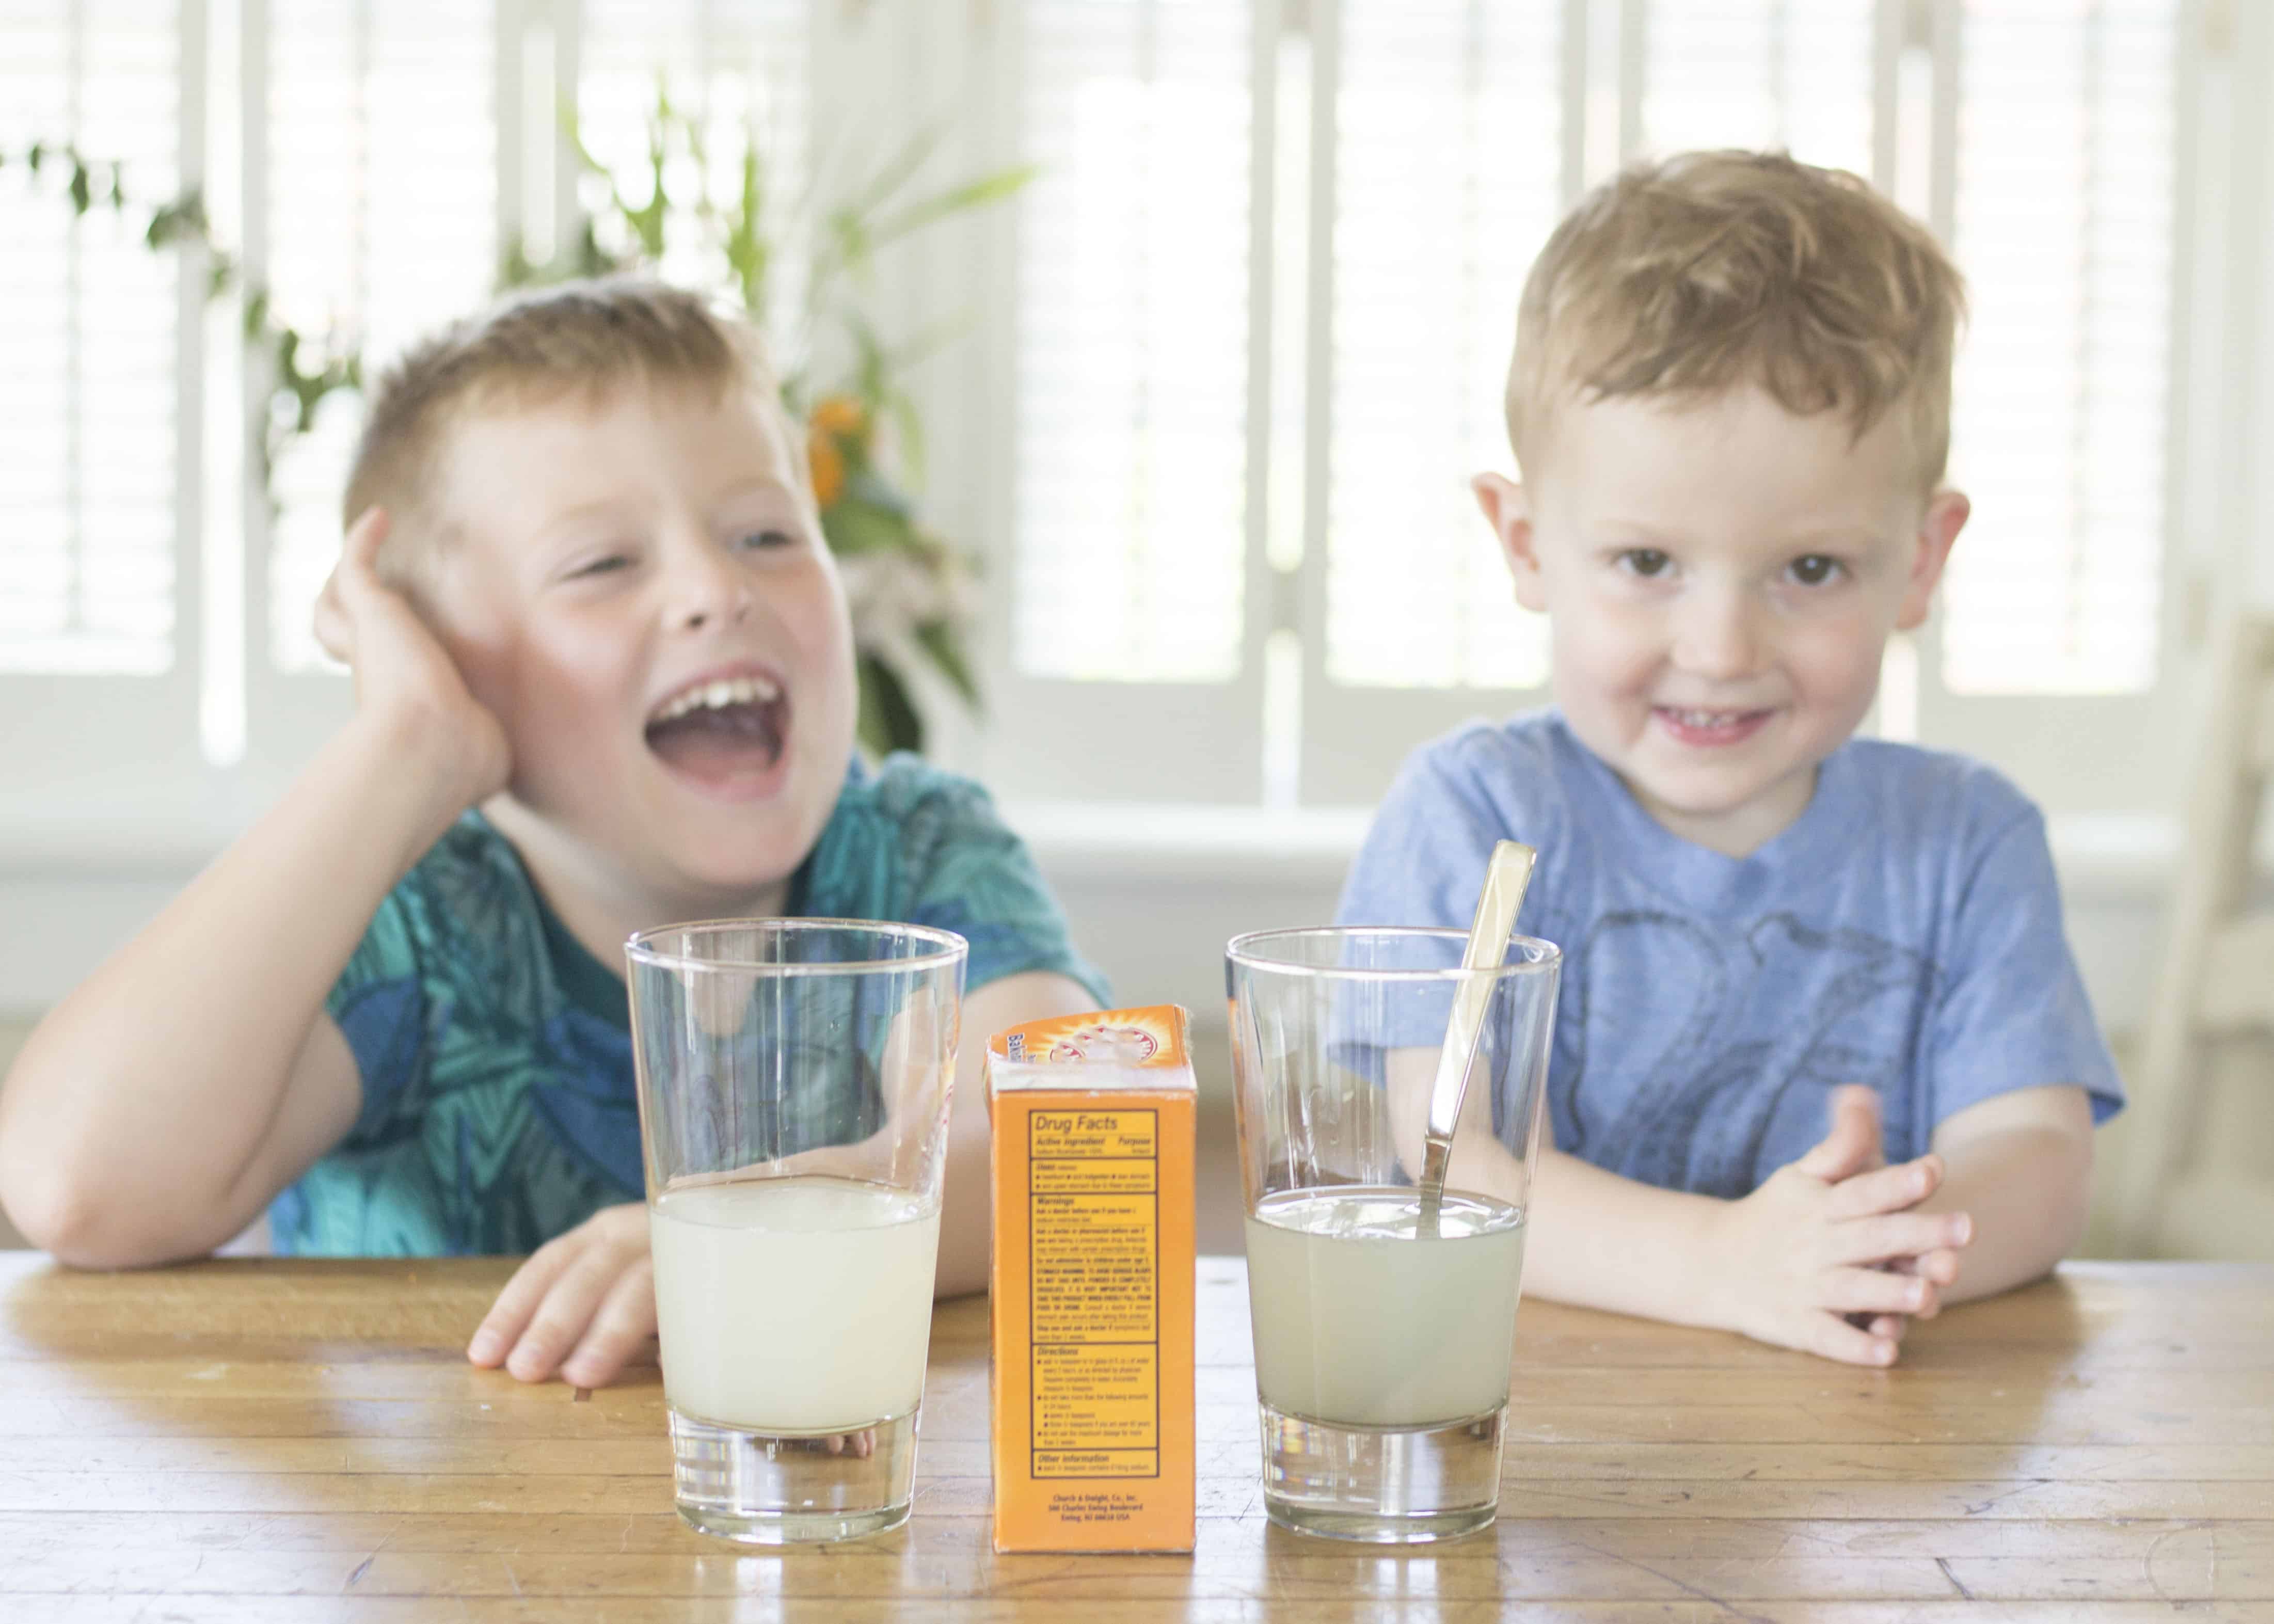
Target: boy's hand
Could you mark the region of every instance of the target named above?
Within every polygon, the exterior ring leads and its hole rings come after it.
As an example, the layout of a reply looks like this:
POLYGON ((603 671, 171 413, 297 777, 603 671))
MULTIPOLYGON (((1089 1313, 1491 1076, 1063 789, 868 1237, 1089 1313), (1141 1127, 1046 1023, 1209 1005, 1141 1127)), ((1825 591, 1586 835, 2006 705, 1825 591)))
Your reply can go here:
POLYGON ((358 713, 399 721, 413 728, 420 743, 439 746, 456 811, 484 800, 505 786, 510 771, 510 753, 505 730, 493 713, 474 698, 448 654, 405 597, 379 576, 377 557, 389 528, 388 515, 375 506, 358 517, 346 536, 342 554, 314 607, 314 631, 324 650, 352 670, 358 713))
MULTIPOLYGON (((1865 1086, 1851 1085, 1836 1091, 1832 1101, 1833 1124, 1826 1138, 1803 1159, 1811 1172, 1835 1184, 1886 1167, 1883 1132, 1877 1094, 1865 1086)), ((1940 1291, 1957 1279, 1960 1265, 1958 1249, 1947 1248, 1918 1256, 1890 1259, 1879 1267, 1894 1273, 1919 1275, 1934 1282, 1938 1288, 1933 1302, 1916 1316, 1932 1319, 1940 1310, 1940 1291)), ((1900 1342, 1912 1316, 1865 1312, 1848 1315, 1849 1322, 1875 1335, 1900 1342)), ((1938 1175, 1947 1170, 1939 1165, 1938 1175)))
POLYGON ((468 1344, 468 1358, 478 1366, 504 1367, 518 1380, 536 1383, 558 1373, 574 1387, 603 1387, 647 1350, 658 1327, 645 1204, 630 1203, 606 1208, 532 1253, 510 1279, 468 1344))
MULTIPOLYGON (((630 1203, 606 1208, 534 1252, 513 1275, 469 1342, 468 1357, 477 1366, 503 1366, 519 1380, 538 1383, 555 1373, 577 1388, 601 1387, 652 1349, 658 1324, 645 1203, 630 1203)), ((819 1440, 826 1453, 867 1458, 875 1451, 874 1428, 819 1440)))
POLYGON ((1904 1315, 1931 1316, 1938 1309, 1939 1287, 1956 1276, 1956 1250, 1970 1240, 1971 1222, 1965 1214, 1924 1214, 1906 1211, 1931 1195, 1941 1180, 1942 1162, 1932 1154, 1894 1167, 1881 1167, 1876 1095, 1851 1086, 1834 1096, 1833 1126, 1823 1141, 1740 1200, 1730 1203, 1707 1237, 1717 1322, 1760 1340, 1850 1363, 1882 1366, 1894 1361, 1904 1315), (1860 1327, 1849 1316, 1871 1316, 1860 1327))

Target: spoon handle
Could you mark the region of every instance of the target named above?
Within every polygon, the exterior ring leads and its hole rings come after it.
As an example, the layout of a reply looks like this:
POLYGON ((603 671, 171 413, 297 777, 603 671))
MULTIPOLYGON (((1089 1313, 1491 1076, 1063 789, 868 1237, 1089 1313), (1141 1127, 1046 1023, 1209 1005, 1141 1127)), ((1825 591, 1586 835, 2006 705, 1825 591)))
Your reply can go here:
MULTIPOLYGON (((1420 1181, 1420 1234, 1435 1235, 1452 1141, 1495 983, 1489 976, 1468 975, 1458 983, 1430 1098, 1426 1125, 1425 1161, 1420 1181)), ((1502 966, 1536 858, 1535 849, 1518 842, 1502 839, 1494 848, 1461 963, 1465 971, 1495 970, 1502 966)))

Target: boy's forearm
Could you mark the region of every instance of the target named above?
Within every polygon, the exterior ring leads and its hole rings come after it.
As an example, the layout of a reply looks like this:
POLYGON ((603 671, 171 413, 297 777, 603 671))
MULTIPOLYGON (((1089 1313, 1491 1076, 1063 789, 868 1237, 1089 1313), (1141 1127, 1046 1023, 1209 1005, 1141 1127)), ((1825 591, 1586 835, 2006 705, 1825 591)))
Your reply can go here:
POLYGON ((2092 1149, 2090 1127, 2081 1134, 2047 1126, 2018 1126, 1939 1148, 1946 1169, 1941 1186, 1919 1209, 1932 1212, 1965 1212, 1971 1216, 1973 1239, 1962 1252, 1957 1281, 1940 1292, 1945 1305, 2000 1292, 2044 1276, 2074 1245, 2082 1232, 2089 1207, 2092 1149))
MULTIPOLYGON (((1527 1296, 1680 1323, 1716 1326, 1714 1294, 1706 1278, 1713 1258, 1710 1232, 1728 1204, 1713 1198, 1655 1187, 1615 1175, 1543 1143, 1537 1152, 1525 1204, 1528 1222, 1522 1287, 1527 1296)), ((1521 1165, 1492 1130, 1490 1101, 1473 1091, 1464 1103, 1448 1174, 1449 1185, 1516 1200, 1521 1165)), ((1434 1084, 1434 1051, 1410 1050, 1392 1054, 1388 1071, 1397 1120, 1410 1126, 1420 1122, 1427 1089, 1434 1084)), ((1423 1153, 1417 1131, 1400 1139, 1399 1154, 1408 1166, 1419 1166, 1423 1153)))
POLYGON ((988 1289, 989 1252, 990 1238, 990 1136, 983 1076, 960 1066, 951 1112, 943 1184, 942 1221, 935 1279, 935 1296, 946 1298, 988 1289))
POLYGON ((1713 1325, 1706 1238, 1726 1203, 1708 1196, 1654 1187, 1608 1172, 1566 1153, 1543 1147, 1533 1172, 1523 1284, 1526 1296, 1684 1324, 1713 1325))
POLYGON ((285 1086, 329 990, 386 892, 456 815, 448 788, 416 765, 423 742, 411 732, 359 718, 329 743, 279 804, 40 1024, 0 1091, 0 1192, 29 1233, 111 1261, 145 1261, 172 1236, 194 1234, 216 1222, 277 1118, 285 1086))

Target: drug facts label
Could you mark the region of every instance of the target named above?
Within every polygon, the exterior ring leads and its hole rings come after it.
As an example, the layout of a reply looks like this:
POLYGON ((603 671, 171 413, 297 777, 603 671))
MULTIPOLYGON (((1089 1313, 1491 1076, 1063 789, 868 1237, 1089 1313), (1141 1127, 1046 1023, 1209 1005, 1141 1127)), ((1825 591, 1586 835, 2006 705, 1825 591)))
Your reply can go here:
POLYGON ((1160 1335, 1159 1113, 1154 1109, 1037 1110, 1028 1116, 1029 1315, 1032 1475, 1035 1477, 1155 1477, 1160 1474, 1160 1335))

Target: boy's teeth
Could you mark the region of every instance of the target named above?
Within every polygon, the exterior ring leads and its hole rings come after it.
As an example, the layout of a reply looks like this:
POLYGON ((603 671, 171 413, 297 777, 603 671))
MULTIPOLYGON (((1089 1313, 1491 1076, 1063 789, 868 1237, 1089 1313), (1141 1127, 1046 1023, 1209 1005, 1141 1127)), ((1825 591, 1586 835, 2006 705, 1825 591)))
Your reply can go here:
POLYGON ((779 697, 779 687, 765 677, 755 676, 727 680, 718 680, 690 689, 667 703, 658 715, 657 721, 669 721, 702 708, 720 709, 737 704, 772 703, 779 697))

